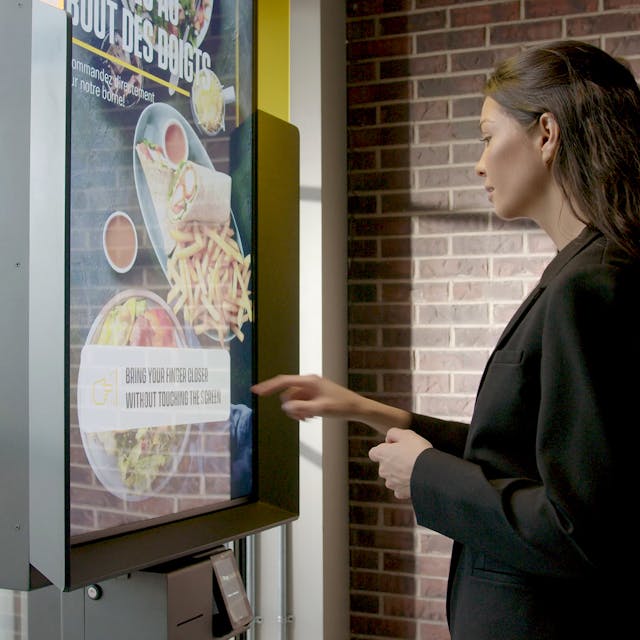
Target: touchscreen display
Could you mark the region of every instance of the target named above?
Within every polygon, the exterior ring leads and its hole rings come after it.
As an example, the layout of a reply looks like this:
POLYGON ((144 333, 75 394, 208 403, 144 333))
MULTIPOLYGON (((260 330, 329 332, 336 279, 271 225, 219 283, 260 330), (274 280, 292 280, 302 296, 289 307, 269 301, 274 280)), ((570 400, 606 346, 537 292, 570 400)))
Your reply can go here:
POLYGON ((254 429, 252 398, 254 314, 252 137, 244 133, 254 110, 253 1, 240 0, 66 0, 73 28, 71 64, 70 186, 68 324, 69 488, 71 541, 79 542, 233 504, 251 495, 254 429))

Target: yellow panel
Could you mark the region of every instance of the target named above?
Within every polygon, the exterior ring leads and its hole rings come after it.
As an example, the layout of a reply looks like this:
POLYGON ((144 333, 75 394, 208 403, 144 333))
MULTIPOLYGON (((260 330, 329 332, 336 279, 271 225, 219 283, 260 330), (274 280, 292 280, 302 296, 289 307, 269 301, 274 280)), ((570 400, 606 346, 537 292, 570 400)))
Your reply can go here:
POLYGON ((60 9, 64 9, 64 0, 40 0, 46 4, 53 6, 60 9))
POLYGON ((290 15, 289 0, 257 0, 257 108, 289 121, 290 111, 290 15))

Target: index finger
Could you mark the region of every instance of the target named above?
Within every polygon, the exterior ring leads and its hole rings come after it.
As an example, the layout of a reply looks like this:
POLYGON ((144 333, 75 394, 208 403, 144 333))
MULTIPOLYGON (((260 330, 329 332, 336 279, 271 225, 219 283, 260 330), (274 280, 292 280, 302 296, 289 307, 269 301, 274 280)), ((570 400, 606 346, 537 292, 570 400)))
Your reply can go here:
POLYGON ((299 387, 309 387, 314 377, 312 376, 303 376, 287 374, 281 374, 269 379, 257 383, 251 387, 251 391, 258 395, 270 395, 294 386, 299 387))

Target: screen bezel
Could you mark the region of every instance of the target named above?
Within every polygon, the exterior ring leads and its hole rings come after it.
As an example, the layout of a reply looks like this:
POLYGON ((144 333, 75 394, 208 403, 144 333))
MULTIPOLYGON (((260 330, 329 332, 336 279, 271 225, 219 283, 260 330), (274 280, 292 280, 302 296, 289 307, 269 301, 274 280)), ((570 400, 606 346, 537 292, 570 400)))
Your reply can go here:
MULTIPOLYGON (((146 568, 175 559, 204 552, 226 542, 295 520, 299 513, 299 441, 297 424, 282 413, 277 398, 259 398, 255 407, 256 442, 254 452, 254 493, 246 503, 153 526, 144 526, 139 530, 72 546, 67 536, 67 573, 64 588, 71 589, 131 571, 146 568)), ((299 360, 299 253, 290 249, 298 246, 299 172, 299 133, 293 125, 258 110, 252 119, 255 141, 255 216, 256 296, 255 375, 258 381, 285 371, 297 371, 299 360), (275 148, 279 162, 272 162, 275 148), (283 309, 296 310, 288 315, 283 309)))

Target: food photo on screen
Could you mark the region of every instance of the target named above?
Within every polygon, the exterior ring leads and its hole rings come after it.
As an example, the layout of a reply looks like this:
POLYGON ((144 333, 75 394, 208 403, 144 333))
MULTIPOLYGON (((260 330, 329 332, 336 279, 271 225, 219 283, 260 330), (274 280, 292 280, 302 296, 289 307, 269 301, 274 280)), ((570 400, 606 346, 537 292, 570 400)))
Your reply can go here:
POLYGON ((226 0, 176 0, 161 4, 120 0, 112 12, 83 13, 86 3, 66 3, 72 19, 69 289, 69 458, 70 534, 77 543, 225 507, 250 499, 254 488, 254 400, 250 391, 254 376, 253 229, 251 145, 243 158, 232 159, 231 139, 253 109, 252 49, 238 37, 252 21, 253 4, 226 0))

